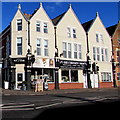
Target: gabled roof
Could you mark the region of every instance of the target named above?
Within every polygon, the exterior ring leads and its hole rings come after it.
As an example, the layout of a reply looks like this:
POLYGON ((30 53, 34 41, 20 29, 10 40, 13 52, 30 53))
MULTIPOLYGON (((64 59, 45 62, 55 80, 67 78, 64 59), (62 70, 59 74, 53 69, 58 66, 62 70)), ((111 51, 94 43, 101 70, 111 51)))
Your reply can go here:
POLYGON ((112 37, 117 27, 117 24, 106 28, 110 36, 112 37))
POLYGON ((52 20, 53 24, 56 25, 58 24, 61 19, 62 19, 66 12, 62 13, 62 14, 58 16, 53 19, 52 20))
POLYGON ((83 27, 86 32, 88 31, 92 24, 94 20, 94 19, 91 20, 82 24, 83 27))

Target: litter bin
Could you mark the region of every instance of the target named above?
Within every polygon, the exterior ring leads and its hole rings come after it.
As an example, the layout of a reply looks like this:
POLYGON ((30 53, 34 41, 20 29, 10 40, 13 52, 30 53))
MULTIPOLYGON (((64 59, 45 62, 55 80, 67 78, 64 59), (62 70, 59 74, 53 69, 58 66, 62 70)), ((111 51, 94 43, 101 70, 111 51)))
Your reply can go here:
POLYGON ((9 82, 5 81, 4 84, 4 88, 7 89, 8 89, 9 85, 9 82))

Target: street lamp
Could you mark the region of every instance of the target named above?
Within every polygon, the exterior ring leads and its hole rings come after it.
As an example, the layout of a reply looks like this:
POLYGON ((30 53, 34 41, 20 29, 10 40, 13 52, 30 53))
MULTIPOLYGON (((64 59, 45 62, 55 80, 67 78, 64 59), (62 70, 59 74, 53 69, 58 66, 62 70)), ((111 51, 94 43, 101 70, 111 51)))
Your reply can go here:
POLYGON ((28 49, 26 57, 26 63, 25 70, 26 76, 27 86, 27 90, 31 90, 31 67, 35 60, 35 56, 33 55, 32 54, 30 50, 31 49, 28 49))
POLYGON ((89 60, 91 60, 89 56, 87 56, 87 63, 86 68, 87 66, 87 72, 86 70, 87 74, 87 84, 88 88, 92 88, 91 83, 90 77, 91 69, 90 71, 91 65, 91 61, 89 60))
POLYGON ((116 66, 114 58, 113 57, 111 61, 112 63, 113 76, 113 86, 116 87, 117 87, 116 82, 115 76, 116 70, 116 66))

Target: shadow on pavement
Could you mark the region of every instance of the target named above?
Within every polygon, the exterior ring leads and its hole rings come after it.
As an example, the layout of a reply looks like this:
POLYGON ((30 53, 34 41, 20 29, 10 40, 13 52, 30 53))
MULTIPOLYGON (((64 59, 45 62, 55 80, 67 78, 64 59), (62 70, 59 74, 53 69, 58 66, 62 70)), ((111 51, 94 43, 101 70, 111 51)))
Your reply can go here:
POLYGON ((61 120, 67 119, 65 120, 71 119, 75 119, 73 120, 78 119, 78 120, 83 119, 96 119, 94 120, 100 119, 104 119, 108 120, 110 118, 114 118, 114 119, 116 118, 117 120, 119 113, 118 115, 119 109, 120 101, 116 100, 117 101, 107 102, 103 101, 105 102, 90 103, 92 102, 85 104, 75 104, 71 106, 59 106, 52 108, 45 109, 44 111, 35 118, 32 120, 47 120, 49 119, 54 120, 54 119, 56 120, 61 119, 59 120, 63 119, 61 120))

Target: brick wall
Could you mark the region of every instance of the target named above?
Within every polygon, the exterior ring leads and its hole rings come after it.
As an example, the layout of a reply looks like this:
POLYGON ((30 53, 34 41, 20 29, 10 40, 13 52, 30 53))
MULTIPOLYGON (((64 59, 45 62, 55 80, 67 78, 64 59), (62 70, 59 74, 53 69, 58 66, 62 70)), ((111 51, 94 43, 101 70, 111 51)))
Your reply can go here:
MULTIPOLYGON (((74 89, 83 88, 83 83, 60 83, 59 85, 60 89, 74 89)), ((54 83, 49 83, 49 90, 50 90, 54 89, 55 85, 54 87, 54 83)))
POLYGON ((113 83, 111 82, 101 82, 100 84, 100 88, 112 88, 113 87, 113 83))

